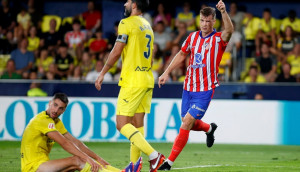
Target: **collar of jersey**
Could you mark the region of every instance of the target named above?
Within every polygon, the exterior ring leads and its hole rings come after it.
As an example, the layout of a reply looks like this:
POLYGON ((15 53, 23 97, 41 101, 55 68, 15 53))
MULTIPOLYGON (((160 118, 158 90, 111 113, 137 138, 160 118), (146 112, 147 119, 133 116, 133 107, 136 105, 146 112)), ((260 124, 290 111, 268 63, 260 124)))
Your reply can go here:
POLYGON ((215 31, 217 30, 213 29, 213 32, 204 38, 202 36, 202 31, 199 32, 200 37, 203 39, 207 38, 211 36, 217 32, 215 31))

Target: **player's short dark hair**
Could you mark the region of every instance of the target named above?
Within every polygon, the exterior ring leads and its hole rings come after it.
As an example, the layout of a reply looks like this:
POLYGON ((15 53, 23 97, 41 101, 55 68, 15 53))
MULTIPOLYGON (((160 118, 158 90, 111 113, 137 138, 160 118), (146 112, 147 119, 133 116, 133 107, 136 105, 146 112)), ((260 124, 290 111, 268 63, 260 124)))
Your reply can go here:
POLYGON ((149 0, 132 0, 132 3, 136 3, 137 7, 142 13, 146 11, 149 5, 149 0))
POLYGON ((215 20, 216 16, 216 12, 215 8, 210 7, 206 7, 200 10, 200 14, 205 17, 207 17, 211 15, 212 15, 215 20))
POLYGON ((266 8, 262 11, 265 12, 267 12, 271 14, 271 9, 270 8, 266 8))
POLYGON ((67 105, 69 101, 67 95, 64 93, 56 93, 55 95, 54 93, 53 100, 58 99, 60 100, 67 105))

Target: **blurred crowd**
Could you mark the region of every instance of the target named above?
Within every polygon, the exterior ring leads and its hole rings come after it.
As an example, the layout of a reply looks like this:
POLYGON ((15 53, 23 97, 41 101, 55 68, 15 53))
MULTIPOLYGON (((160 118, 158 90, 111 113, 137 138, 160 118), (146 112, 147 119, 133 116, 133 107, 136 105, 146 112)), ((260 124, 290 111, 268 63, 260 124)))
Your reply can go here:
MULTIPOLYGON (((0 73, 1 79, 30 79, 84 81, 94 82, 104 65, 109 53, 115 42, 117 35, 118 22, 114 23, 114 30, 105 36, 102 32, 102 14, 93 1, 87 1, 87 10, 78 15, 64 18, 54 15, 44 15, 36 9, 35 0, 28 0, 27 6, 16 12, 9 4, 9 0, 2 0, 2 5, 0 9, 0 73)), ((220 63, 219 80, 225 82, 232 81, 264 83, 269 82, 300 82, 300 21, 295 11, 290 10, 288 14, 280 19, 272 17, 272 9, 265 8, 262 12, 262 18, 254 16, 244 9, 240 10, 237 3, 233 2, 228 5, 228 12, 235 26, 235 30, 220 63)), ((155 79, 162 73, 180 49, 183 42, 191 32, 199 30, 200 21, 199 11, 195 12, 191 10, 191 5, 187 2, 181 3, 182 11, 174 15, 165 8, 165 4, 161 2, 149 13, 145 13, 144 17, 150 22, 154 30, 153 71, 155 79)), ((185 76, 185 72, 188 62, 186 61, 173 71, 168 81, 172 82, 177 81, 182 82, 185 76)), ((104 81, 118 81, 122 64, 119 60, 110 70, 104 81)), ((222 31, 222 19, 217 19, 214 27, 218 31, 222 31)), ((207 6, 203 4, 201 8, 207 6)))

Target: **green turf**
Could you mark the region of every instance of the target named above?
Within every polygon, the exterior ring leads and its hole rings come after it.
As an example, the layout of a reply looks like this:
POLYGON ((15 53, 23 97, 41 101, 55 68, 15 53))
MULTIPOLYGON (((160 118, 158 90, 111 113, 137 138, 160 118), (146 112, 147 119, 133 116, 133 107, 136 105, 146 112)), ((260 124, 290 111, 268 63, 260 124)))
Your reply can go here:
MULTIPOLYGON (((289 171, 300 171, 300 146, 280 146, 258 145, 233 145, 215 144, 212 148, 208 148, 203 144, 187 144, 187 145, 174 164, 173 171, 186 171, 190 172, 203 171, 244 171, 275 172, 280 171, 284 172, 289 171)), ((128 164, 129 156, 129 143, 119 143, 97 142, 90 142, 85 144, 113 165, 119 168, 123 168, 128 164)), ((20 171, 20 160, 19 156, 20 146, 20 142, 0 141, 0 172, 15 172, 20 171)), ((57 143, 53 148, 51 154, 50 159, 57 159, 69 156, 57 143)), ((170 143, 152 143, 153 147, 164 154, 168 155, 172 146, 170 143)), ((147 161, 147 157, 143 155, 144 161, 143 171, 148 171, 149 165, 147 161)))

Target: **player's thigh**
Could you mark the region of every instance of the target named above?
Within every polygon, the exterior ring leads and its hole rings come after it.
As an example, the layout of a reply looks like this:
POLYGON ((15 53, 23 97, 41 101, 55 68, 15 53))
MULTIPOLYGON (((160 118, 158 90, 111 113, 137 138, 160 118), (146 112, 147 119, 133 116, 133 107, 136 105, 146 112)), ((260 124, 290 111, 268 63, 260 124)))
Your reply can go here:
POLYGON ((36 171, 39 172, 48 172, 57 171, 61 171, 68 168, 70 169, 71 168, 75 170, 75 169, 80 170, 80 165, 83 165, 84 163, 84 162, 80 160, 80 158, 76 156, 74 156, 70 157, 61 159, 51 160, 44 162, 40 164, 36 171))
POLYGON ((213 95, 214 91, 215 90, 209 90, 211 91, 198 92, 192 93, 192 98, 190 102, 190 109, 189 107, 188 113, 196 119, 202 119, 206 112, 206 110, 207 110, 213 95))
POLYGON ((138 107, 136 111, 136 113, 150 113, 151 108, 151 104, 153 92, 153 88, 145 88, 147 89, 143 89, 142 95, 143 93, 144 95, 141 102, 138 107))
POLYGON ((190 101, 189 92, 185 90, 183 90, 182 95, 181 111, 181 117, 184 118, 188 111, 190 107, 190 101))
POLYGON ((118 98, 117 105, 117 115, 119 115, 133 117, 140 105, 142 101, 143 100, 147 90, 146 88, 133 88, 121 87, 118 98))

